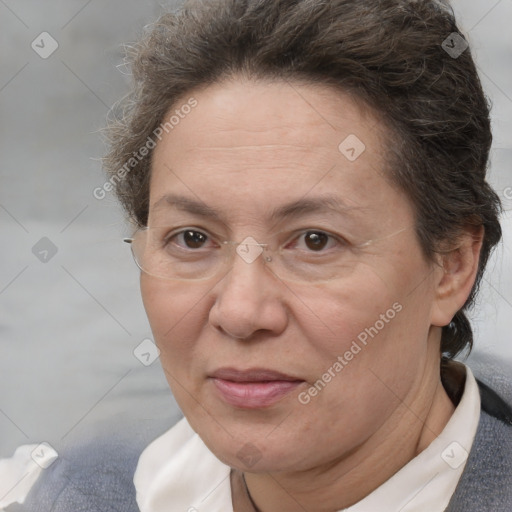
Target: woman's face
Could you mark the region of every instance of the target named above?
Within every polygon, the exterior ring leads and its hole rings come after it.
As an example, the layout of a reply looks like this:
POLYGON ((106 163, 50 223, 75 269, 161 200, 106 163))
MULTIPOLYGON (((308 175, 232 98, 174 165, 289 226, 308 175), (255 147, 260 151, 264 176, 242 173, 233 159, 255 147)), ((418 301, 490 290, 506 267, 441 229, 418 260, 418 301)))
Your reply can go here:
POLYGON ((244 241, 248 236, 261 243, 278 239, 286 253, 338 261, 339 272, 328 282, 281 280, 259 257, 250 263, 236 252, 230 272, 202 281, 172 281, 141 274, 143 299, 167 379, 177 401, 194 430, 224 463, 243 470, 264 471, 313 468, 345 455, 380 431, 404 400, 419 389, 426 364, 438 352, 439 329, 431 327, 435 296, 433 267, 424 259, 413 228, 414 214, 407 198, 384 178, 385 128, 375 118, 362 112, 349 97, 326 87, 294 84, 232 81, 211 86, 193 93, 197 106, 186 111, 156 146, 152 166, 149 225, 193 228, 208 238, 175 237, 178 250, 219 251, 218 240, 244 241), (174 206, 170 194, 189 199, 218 212, 219 219, 174 206), (286 216, 270 214, 291 203, 308 200, 307 208, 289 208, 286 216), (324 198, 332 195, 341 203, 338 210, 324 198))

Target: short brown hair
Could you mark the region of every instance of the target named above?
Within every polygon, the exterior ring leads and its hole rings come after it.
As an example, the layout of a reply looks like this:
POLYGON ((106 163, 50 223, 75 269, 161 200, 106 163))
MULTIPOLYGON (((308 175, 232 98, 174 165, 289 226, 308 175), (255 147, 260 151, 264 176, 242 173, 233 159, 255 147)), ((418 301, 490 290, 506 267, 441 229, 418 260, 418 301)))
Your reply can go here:
POLYGON ((296 80, 333 85, 353 95, 378 113, 388 127, 390 180, 405 192, 415 207, 417 235, 426 257, 432 260, 442 243, 456 238, 468 225, 484 227, 485 233, 476 282, 466 303, 442 333, 441 350, 446 358, 451 358, 473 343, 472 329, 464 311, 472 305, 490 253, 501 237, 499 218, 502 203, 485 180, 492 137, 490 127, 489 109, 469 47, 459 55, 450 55, 442 45, 444 40, 463 42, 452 11, 446 1, 422 0, 192 0, 175 12, 164 14, 129 52, 133 76, 133 90, 121 103, 123 113, 111 122, 106 132, 111 148, 104 161, 106 171, 113 178, 124 167, 123 179, 116 180, 115 191, 131 220, 141 226, 147 224, 151 156, 138 160, 127 170, 126 164, 161 123, 169 109, 193 90, 242 74, 258 79, 296 80))

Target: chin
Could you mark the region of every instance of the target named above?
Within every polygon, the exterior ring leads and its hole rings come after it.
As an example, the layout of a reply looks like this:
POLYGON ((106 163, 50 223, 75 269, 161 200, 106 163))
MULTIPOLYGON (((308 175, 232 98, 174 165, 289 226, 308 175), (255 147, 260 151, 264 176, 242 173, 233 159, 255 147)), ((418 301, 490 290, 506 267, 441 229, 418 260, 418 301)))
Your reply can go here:
POLYGON ((225 464, 241 471, 262 472, 272 472, 292 469, 297 471, 304 462, 304 454, 299 457, 294 443, 289 435, 284 438, 275 433, 270 436, 268 425, 254 424, 253 428, 246 426, 236 431, 227 425, 227 432, 216 425, 210 430, 203 422, 202 427, 196 431, 203 441, 214 455, 225 464))

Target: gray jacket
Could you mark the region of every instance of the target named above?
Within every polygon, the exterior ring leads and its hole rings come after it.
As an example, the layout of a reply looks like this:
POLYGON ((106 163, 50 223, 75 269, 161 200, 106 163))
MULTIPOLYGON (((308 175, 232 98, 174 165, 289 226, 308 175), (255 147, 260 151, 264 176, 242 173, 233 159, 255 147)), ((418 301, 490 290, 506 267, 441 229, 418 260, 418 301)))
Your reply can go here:
MULTIPOLYGON (((139 512, 135 499, 133 477, 139 456, 147 443, 146 439, 122 441, 118 438, 110 438, 81 446, 75 446, 68 454, 62 454, 37 482, 23 506, 9 507, 7 511, 42 512, 139 512)), ((512 512, 512 371, 499 366, 494 362, 480 360, 474 364, 468 363, 478 381, 482 405, 481 417, 473 446, 462 476, 446 512, 512 512)), ((170 504, 168 512, 183 512, 173 510, 170 504)))

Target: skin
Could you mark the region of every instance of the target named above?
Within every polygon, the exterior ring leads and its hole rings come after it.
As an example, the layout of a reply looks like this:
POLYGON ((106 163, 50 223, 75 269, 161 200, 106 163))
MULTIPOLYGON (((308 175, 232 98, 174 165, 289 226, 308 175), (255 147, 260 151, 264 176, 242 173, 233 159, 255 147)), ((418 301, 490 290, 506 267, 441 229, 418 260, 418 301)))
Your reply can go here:
MULTIPOLYGON (((455 246, 435 263, 426 261, 414 232, 414 210, 407 197, 386 179, 384 154, 386 127, 367 109, 362 109, 347 95, 323 86, 281 82, 254 82, 239 77, 194 91, 198 106, 158 143, 154 153, 151 176, 149 225, 162 225, 177 213, 160 202, 165 193, 181 194, 218 209, 224 216, 223 223, 188 215, 176 225, 196 228, 239 242, 249 235, 264 243, 276 230, 292 232, 314 228, 346 238, 348 244, 341 249, 347 266, 338 279, 325 283, 309 284, 281 281, 258 260, 250 265, 237 256, 228 274, 196 283, 168 281, 141 273, 141 293, 167 378, 178 403, 192 427, 221 461, 244 472, 253 501, 262 512, 334 511, 353 505, 374 490, 430 444, 453 414, 454 407, 441 385, 439 373, 441 326, 448 324, 468 295, 475 278, 482 233, 463 233, 455 246), (220 367, 267 368, 298 377, 305 382, 274 405, 256 410, 231 406, 222 399, 208 375, 220 367), (297 399, 300 392, 306 391, 347 351, 360 332, 374 324, 396 302, 403 308, 306 406, 297 399), (344 215, 313 213, 274 225, 265 218, 272 208, 303 197, 310 197, 332 192, 350 206, 344 215), (363 141, 367 149, 352 163, 337 148, 350 133, 363 141), (255 446, 260 459, 249 468, 237 454, 248 442, 255 446), (380 239, 359 249, 359 242, 380 239)), ((303 237, 299 247, 307 251, 303 237)))

